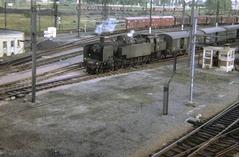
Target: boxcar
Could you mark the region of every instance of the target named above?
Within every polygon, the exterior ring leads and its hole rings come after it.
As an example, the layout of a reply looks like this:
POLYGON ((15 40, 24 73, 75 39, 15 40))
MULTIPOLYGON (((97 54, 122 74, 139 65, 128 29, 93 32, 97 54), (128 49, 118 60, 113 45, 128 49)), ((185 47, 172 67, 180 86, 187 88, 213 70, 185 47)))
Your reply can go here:
MULTIPOLYGON (((139 29, 148 28, 150 25, 150 18, 148 17, 127 17, 126 19, 125 17, 126 29, 128 30, 135 29, 139 29)), ((152 27, 154 28, 158 28, 169 27, 174 26, 175 22, 174 23, 175 18, 172 16, 152 16, 152 27)))
POLYGON ((198 24, 201 25, 207 25, 207 17, 205 16, 199 16, 198 19, 198 24))

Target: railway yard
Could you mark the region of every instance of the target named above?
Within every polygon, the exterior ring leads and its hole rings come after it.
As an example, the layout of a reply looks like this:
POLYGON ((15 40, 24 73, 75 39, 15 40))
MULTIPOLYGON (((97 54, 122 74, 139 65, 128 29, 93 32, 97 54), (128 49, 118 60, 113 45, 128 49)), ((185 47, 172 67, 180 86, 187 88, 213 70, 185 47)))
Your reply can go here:
MULTIPOLYGON (((152 9, 152 0, 150 10, 146 4, 142 9, 139 5, 110 5, 108 10, 112 15, 116 14, 125 18, 118 23, 122 27, 115 26, 113 32, 111 24, 115 24, 115 18, 104 19, 101 24, 92 27, 89 31, 81 32, 81 25, 79 16, 86 16, 90 20, 108 8, 102 4, 86 3, 77 6, 86 12, 81 15, 78 9, 78 30, 66 30, 56 34, 58 20, 57 7, 61 2, 54 1, 54 7, 49 9, 47 5, 39 11, 38 16, 42 15, 51 17, 50 13, 54 13, 56 27, 49 27, 43 37, 33 28, 25 28, 25 34, 19 30, 15 30, 0 28, 0 157, 239 157, 239 16, 226 14, 217 10, 217 15, 206 15, 206 7, 202 7, 204 14, 194 17, 196 11, 192 10, 192 16, 188 15, 191 6, 196 5, 194 0, 191 4, 185 2, 177 7, 165 6, 158 6, 152 9), (36 60, 36 86, 32 87, 34 83, 34 56, 36 60), (150 11, 150 16, 140 16, 146 14, 150 11), (35 88, 36 98, 32 95, 35 88), (179 16, 184 10, 185 15, 179 16), (92 32, 93 28, 97 31, 92 32)), ((65 16, 74 15, 71 20, 75 20, 75 10, 68 10, 64 14, 64 10, 70 3, 61 6, 59 13, 65 16)), ((24 13, 24 18, 29 19, 25 14, 28 10, 23 6, 19 9, 9 8, 4 10, 13 13, 24 13)), ((34 10, 34 6, 30 13, 33 18, 34 10)), ((0 6, 0 11, 5 9, 0 6)))
POLYGON ((137 66, 107 73, 95 75, 88 75, 80 62, 83 61, 83 47, 86 43, 99 41, 99 37, 87 37, 72 42, 68 42, 51 50, 43 50, 38 53, 37 88, 37 103, 30 103, 31 83, 31 54, 24 55, 6 59, 1 62, 1 66, 6 67, 1 69, 0 87, 1 91, 0 96, 1 119, 0 124, 1 128, 0 139, 0 156, 13 156, 70 157, 79 156, 104 157, 133 156, 137 157, 154 156, 194 156, 205 153, 204 156, 216 156, 213 151, 219 156, 232 156, 236 154, 238 149, 238 97, 238 72, 223 73, 213 70, 205 70, 198 67, 196 71, 195 96, 196 102, 192 105, 187 105, 189 86, 189 69, 186 56, 178 56, 177 71, 170 86, 169 116, 162 115, 163 105, 163 86, 171 76, 173 68, 173 58, 151 64, 137 66), (201 122, 193 125, 185 121, 196 117, 202 115, 201 122), (219 112, 223 112, 205 124, 202 124, 219 112), (183 135, 187 135, 175 143, 172 143, 183 135), (223 116, 224 113, 230 117, 223 116))
MULTIPOLYGON (((1 129, 0 138, 1 154, 7 156, 105 156, 103 157, 121 156, 147 156, 159 148, 166 145, 167 143, 193 129, 192 125, 185 122, 187 118, 196 116, 202 113, 202 120, 205 120, 221 110, 238 98, 238 73, 223 74, 216 72, 210 72, 198 69, 196 78, 197 78, 195 97, 197 101, 194 106, 187 106, 185 100, 188 100, 188 71, 187 64, 181 62, 178 66, 178 70, 170 90, 170 103, 168 116, 162 116, 162 103, 163 85, 171 75, 172 65, 161 65, 158 63, 153 67, 145 67, 139 71, 120 74, 112 76, 95 79, 72 85, 55 88, 38 93, 37 103, 33 104, 29 102, 30 96, 24 98, 11 101, 1 101, 1 129)), ((235 118, 239 112, 235 110, 235 118)))

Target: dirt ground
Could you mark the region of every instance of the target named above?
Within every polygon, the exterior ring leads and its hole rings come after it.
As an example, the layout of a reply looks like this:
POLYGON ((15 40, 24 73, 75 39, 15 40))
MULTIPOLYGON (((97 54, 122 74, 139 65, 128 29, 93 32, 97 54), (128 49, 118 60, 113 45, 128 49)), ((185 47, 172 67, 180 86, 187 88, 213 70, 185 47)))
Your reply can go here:
POLYGON ((170 141, 192 129, 191 125, 184 122, 189 117, 203 114, 203 120, 218 112, 238 99, 239 91, 239 77, 238 72, 225 73, 213 70, 207 70, 197 69, 196 73, 195 92, 194 96, 195 106, 189 106, 185 105, 189 98, 189 71, 186 64, 183 64, 178 67, 177 73, 170 86, 169 116, 162 116, 163 86, 171 75, 172 66, 166 66, 153 69, 134 72, 126 74, 93 80, 38 93, 37 103, 33 104, 29 102, 29 97, 8 102, 4 101, 0 102, 0 157, 145 157, 170 141))

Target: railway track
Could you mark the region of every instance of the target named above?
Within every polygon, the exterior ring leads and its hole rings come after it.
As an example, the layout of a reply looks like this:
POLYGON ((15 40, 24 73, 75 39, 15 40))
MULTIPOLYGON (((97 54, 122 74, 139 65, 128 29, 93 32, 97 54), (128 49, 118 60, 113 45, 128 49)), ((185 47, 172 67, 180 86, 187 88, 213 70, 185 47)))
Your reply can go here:
POLYGON ((150 156, 151 157, 232 157, 234 154, 239 152, 239 102, 237 102, 232 105, 217 115, 207 122, 180 139, 168 146, 150 156))
MULTIPOLYGON (((66 54, 50 58, 42 58, 37 60, 37 67, 42 66, 49 64, 56 63, 54 62, 62 61, 67 59, 76 57, 77 56, 82 55, 82 51, 77 51, 75 52, 66 54)), ((32 65, 32 63, 30 62, 26 62, 28 63, 21 64, 17 66, 11 67, 13 68, 11 72, 16 73, 16 72, 20 72, 22 71, 31 69, 32 65)))
MULTIPOLYGON (((61 79, 51 81, 47 81, 47 79, 51 77, 55 77, 55 75, 56 74, 50 74, 53 72, 49 72, 50 76, 44 76, 47 74, 42 74, 42 76, 38 76, 38 81, 44 81, 44 83, 38 83, 36 87, 36 91, 41 91, 61 86, 77 83, 93 79, 98 78, 109 76, 117 75, 134 71, 141 69, 141 70, 145 68, 149 69, 154 68, 155 64, 162 66, 163 65, 167 65, 172 63, 173 59, 174 58, 166 58, 168 59, 161 60, 152 64, 140 65, 133 67, 129 67, 124 69, 120 69, 116 71, 112 71, 96 75, 91 75, 87 74, 84 72, 85 70, 82 66, 82 64, 78 64, 78 70, 82 70, 82 74, 69 77, 61 79)), ((30 93, 31 93, 32 88, 31 87, 31 78, 26 79, 28 80, 23 80, 16 82, 0 86, 1 91, 0 92, 0 100, 7 100, 24 97, 25 96, 30 93)), ((183 60, 187 59, 187 56, 180 56, 179 55, 178 60, 183 60)), ((64 75, 67 71, 67 70, 63 72, 58 72, 56 75, 60 76, 64 75)), ((74 67, 72 67, 75 71, 74 67)))
MULTIPOLYGON (((78 41, 70 42, 48 50, 40 51, 37 54, 37 59, 41 58, 43 56, 50 55, 65 51, 69 50, 83 46, 88 43, 93 42, 98 40, 98 37, 94 37, 96 36, 92 37, 86 38, 85 39, 78 41)), ((29 55, 18 57, 13 59, 9 59, 2 62, 0 62, 0 65, 3 66, 11 65, 12 66, 16 66, 30 62, 31 62, 32 58, 32 56, 31 54, 27 54, 29 55)))
MULTIPOLYGON (((68 73, 74 72, 78 72, 79 70, 83 69, 82 65, 78 64, 73 64, 65 67, 53 70, 43 73, 39 75, 37 75, 37 82, 44 82, 46 80, 50 79, 67 74, 68 73)), ((29 86, 31 83, 31 78, 32 77, 23 79, 13 82, 1 85, 0 86, 0 95, 5 93, 6 92, 13 90, 17 88, 20 88, 29 86)))

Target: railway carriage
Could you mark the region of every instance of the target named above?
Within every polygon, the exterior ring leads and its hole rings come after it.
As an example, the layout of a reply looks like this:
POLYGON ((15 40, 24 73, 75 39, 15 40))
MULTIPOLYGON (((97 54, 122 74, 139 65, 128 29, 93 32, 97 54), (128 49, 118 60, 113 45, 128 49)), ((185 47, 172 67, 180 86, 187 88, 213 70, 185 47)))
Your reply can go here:
POLYGON ((203 43, 207 45, 217 45, 221 43, 224 43, 226 40, 226 30, 222 27, 211 27, 209 28, 204 28, 199 30, 198 33, 200 43, 203 43))
POLYGON ((228 42, 233 41, 234 41, 239 38, 239 25, 231 25, 227 26, 223 26, 223 27, 226 31, 227 40, 228 42))
POLYGON ((185 53, 188 47, 189 37, 189 31, 180 31, 176 32, 169 32, 161 34, 159 35, 164 37, 167 44, 166 47, 167 53, 165 57, 168 55, 173 55, 173 53, 185 53))

